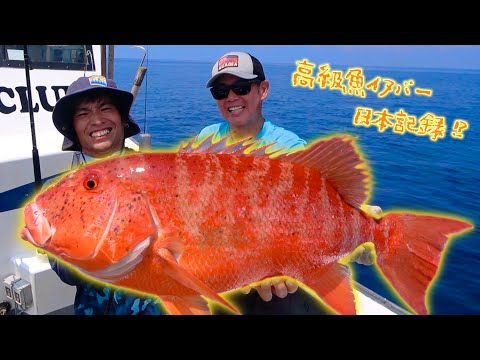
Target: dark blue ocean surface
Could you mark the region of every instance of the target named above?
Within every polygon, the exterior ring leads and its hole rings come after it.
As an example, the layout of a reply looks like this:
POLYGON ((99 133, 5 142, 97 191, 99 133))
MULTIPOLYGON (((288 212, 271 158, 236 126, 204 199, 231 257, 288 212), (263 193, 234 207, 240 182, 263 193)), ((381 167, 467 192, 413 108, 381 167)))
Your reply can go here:
MULTIPOLYGON (((342 94, 337 90, 314 88, 293 87, 291 80, 297 64, 264 64, 266 75, 271 83, 270 93, 264 104, 264 114, 270 121, 293 131, 308 141, 327 135, 346 133, 357 135, 360 148, 369 162, 374 181, 370 203, 381 206, 384 211, 406 209, 413 211, 432 212, 461 217, 475 223, 475 229, 453 239, 448 244, 439 273, 429 292, 430 311, 434 314, 480 314, 480 72, 459 70, 391 68, 363 68, 366 82, 377 77, 394 80, 398 85, 411 78, 415 81, 413 88, 430 89, 433 96, 393 94, 380 98, 377 93, 367 91, 365 98, 342 94), (356 126, 353 122, 356 107, 368 108, 393 114, 401 109, 418 120, 427 113, 444 118, 447 129, 444 138, 433 141, 427 136, 418 136, 408 132, 402 135, 394 132, 389 128, 382 132, 375 126, 356 126), (463 133, 464 139, 453 138, 450 133, 457 118, 468 122, 470 127, 463 133)), ((147 74, 133 108, 132 113, 142 128, 152 135, 154 148, 175 147, 182 141, 195 135, 205 126, 222 120, 214 100, 205 86, 213 64, 193 62, 172 62, 149 60, 147 74)), ((356 280, 399 304, 398 299, 383 282, 373 266, 354 265, 354 272, 356 280)), ((119 59, 115 64, 115 77, 122 90, 131 88, 139 61, 119 59)), ((346 72, 347 68, 331 65, 331 70, 346 72)))

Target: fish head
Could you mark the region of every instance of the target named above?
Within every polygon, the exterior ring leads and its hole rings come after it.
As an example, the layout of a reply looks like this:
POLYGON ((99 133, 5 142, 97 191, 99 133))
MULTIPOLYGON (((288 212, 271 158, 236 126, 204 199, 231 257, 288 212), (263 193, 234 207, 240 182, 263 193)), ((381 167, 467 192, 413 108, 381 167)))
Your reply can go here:
POLYGON ((157 228, 149 204, 138 185, 143 182, 135 181, 135 173, 127 164, 119 165, 108 161, 89 165, 71 172, 55 183, 38 194, 24 209, 24 227, 21 231, 21 237, 37 247, 83 270, 92 271, 108 268, 116 263, 138 261, 138 256, 146 250, 152 238, 156 236, 157 228))

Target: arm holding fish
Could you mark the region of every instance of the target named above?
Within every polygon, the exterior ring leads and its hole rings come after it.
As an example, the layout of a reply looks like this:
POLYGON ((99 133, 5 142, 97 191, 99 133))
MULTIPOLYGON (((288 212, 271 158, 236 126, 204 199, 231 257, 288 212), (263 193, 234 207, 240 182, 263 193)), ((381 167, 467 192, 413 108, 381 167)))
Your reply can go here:
MULTIPOLYGON (((298 285, 295 279, 291 278, 277 277, 270 277, 262 280, 261 282, 244 286, 239 290, 245 294, 249 294, 252 288, 256 290, 261 298, 266 302, 271 301, 274 295, 280 298, 284 298, 289 294, 295 293, 298 289, 298 285)), ((359 264, 369 266, 373 264, 375 260, 375 254, 374 247, 367 244, 362 244, 347 258, 347 262, 355 262, 359 264)), ((376 208, 380 208, 377 205, 376 208)))
POLYGON ((75 272, 70 268, 69 267, 62 264, 58 260, 54 258, 49 255, 47 255, 50 265, 52 269, 64 283, 69 284, 67 285, 75 286, 81 283, 81 280, 79 276, 75 274, 75 272))
MULTIPOLYGON (((372 265, 375 261, 375 250, 373 244, 363 244, 358 246, 356 250, 347 258, 347 262, 355 262, 359 264, 368 266, 372 265)), ((367 213, 373 217, 378 220, 382 217, 383 213, 381 207, 372 205, 364 205, 364 209, 367 213)))

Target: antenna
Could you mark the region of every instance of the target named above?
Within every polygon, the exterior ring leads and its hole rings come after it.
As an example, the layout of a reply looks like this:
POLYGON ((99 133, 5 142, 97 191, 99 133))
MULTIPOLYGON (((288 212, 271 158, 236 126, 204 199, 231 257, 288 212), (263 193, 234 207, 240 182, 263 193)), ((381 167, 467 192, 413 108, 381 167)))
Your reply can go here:
POLYGON ((41 172, 40 161, 36 141, 35 127, 33 111, 32 102, 31 86, 30 77, 30 68, 31 62, 28 53, 28 45, 24 45, 23 49, 24 57, 24 63, 26 78, 28 97, 28 104, 30 120, 30 124, 32 140, 32 156, 34 173, 35 185, 35 190, 37 191, 41 190, 42 185, 41 172))
POLYGON ((139 48, 143 50, 144 54, 141 62, 137 70, 137 71, 133 84, 131 91, 131 92, 134 96, 134 102, 137 95, 144 78, 147 68, 143 66, 144 61, 147 54, 147 52, 145 48, 141 46, 131 46, 134 47, 139 48))
MULTIPOLYGON (((134 47, 142 49, 144 53, 143 57, 137 71, 131 91, 134 97, 132 104, 135 100, 146 73, 147 69, 143 64, 147 54, 147 50, 141 46, 135 45, 134 47)), ((139 147, 140 151, 147 151, 151 149, 151 135, 146 132, 146 121, 145 119, 144 132, 139 135, 139 147)), ((146 103, 146 97, 145 100, 146 103)))

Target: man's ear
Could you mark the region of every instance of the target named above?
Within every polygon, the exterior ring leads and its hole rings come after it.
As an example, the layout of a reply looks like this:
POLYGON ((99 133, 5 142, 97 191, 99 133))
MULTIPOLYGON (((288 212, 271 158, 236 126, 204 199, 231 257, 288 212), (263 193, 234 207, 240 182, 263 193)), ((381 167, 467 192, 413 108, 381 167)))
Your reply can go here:
POLYGON ((265 100, 268 95, 269 91, 270 84, 268 80, 263 80, 259 85, 259 86, 261 93, 261 99, 262 101, 265 100))

